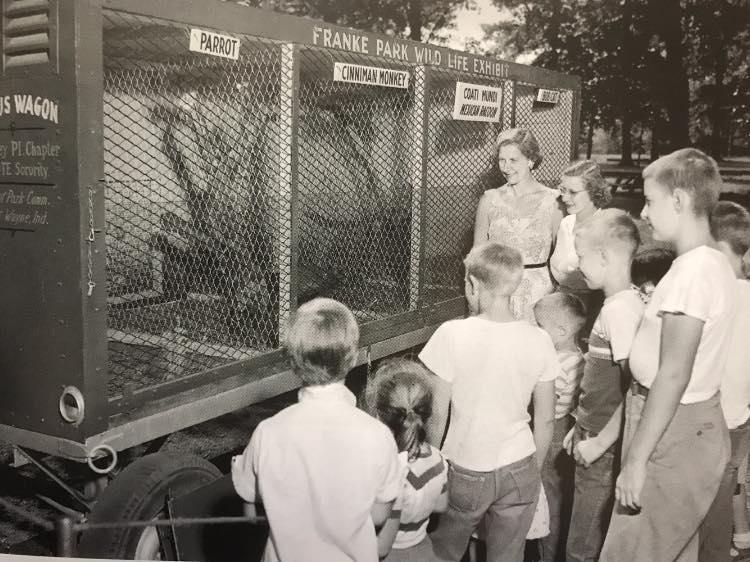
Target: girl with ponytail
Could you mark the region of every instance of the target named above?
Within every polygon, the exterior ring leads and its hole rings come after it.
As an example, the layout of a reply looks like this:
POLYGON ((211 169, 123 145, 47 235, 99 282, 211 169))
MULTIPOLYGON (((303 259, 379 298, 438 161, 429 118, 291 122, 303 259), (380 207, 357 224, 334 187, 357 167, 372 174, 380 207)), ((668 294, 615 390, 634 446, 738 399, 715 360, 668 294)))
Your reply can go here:
POLYGON ((406 475, 401 497, 397 499, 389 520, 385 523, 378 536, 379 556, 389 562, 419 562, 436 560, 427 530, 430 515, 434 512, 443 512, 447 506, 447 464, 441 453, 426 442, 426 424, 432 412, 432 394, 428 372, 421 364, 405 359, 394 359, 382 363, 368 384, 366 398, 368 410, 392 431, 406 475))

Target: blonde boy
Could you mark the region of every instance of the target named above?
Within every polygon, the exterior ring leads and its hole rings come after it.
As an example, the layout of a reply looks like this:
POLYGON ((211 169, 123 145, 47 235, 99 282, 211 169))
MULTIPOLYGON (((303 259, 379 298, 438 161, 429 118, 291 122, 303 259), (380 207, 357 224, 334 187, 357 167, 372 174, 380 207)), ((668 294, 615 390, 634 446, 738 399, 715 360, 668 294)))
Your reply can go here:
POLYGON ((556 403, 553 436, 541 473, 542 480, 549 508, 549 535, 540 539, 541 562, 553 562, 561 557, 558 553, 564 553, 573 498, 574 464, 571 458, 564 450, 563 442, 574 421, 570 414, 575 410, 585 361, 577 342, 587 317, 585 306, 580 298, 570 293, 558 292, 543 296, 534 306, 534 314, 538 325, 548 333, 555 347, 562 371, 555 380, 556 403))
POLYGON ((570 562, 586 562, 598 559, 614 502, 614 485, 619 456, 616 444, 620 435, 624 389, 623 381, 627 381, 628 373, 627 363, 632 343, 642 315, 644 306, 639 294, 630 281, 632 261, 640 242, 637 226, 625 212, 617 209, 601 210, 575 237, 575 246, 581 272, 589 288, 602 290, 605 298, 590 334, 578 406, 574 414, 577 423, 566 440, 577 462, 575 473, 575 491, 565 558, 570 562))
POLYGON ((729 456, 729 437, 720 404, 719 390, 725 366, 738 299, 737 280, 725 256, 715 248, 709 225, 709 215, 717 202, 721 181, 715 161, 697 149, 681 149, 652 163, 643 171, 645 204, 641 215, 653 229, 654 238, 671 244, 678 257, 654 290, 633 343, 629 362, 634 379, 627 397, 622 469, 616 483, 616 505, 602 552, 601 561, 664 560, 698 560, 698 529, 716 494, 729 456))
POLYGON ((750 446, 750 346, 746 345, 750 330, 750 283, 747 279, 748 270, 744 267, 743 257, 750 256, 750 213, 740 205, 723 200, 715 206, 710 219, 711 231, 719 249, 727 258, 735 274, 740 292, 740 305, 737 311, 725 372, 721 385, 721 403, 730 436, 731 454, 717 494, 700 529, 700 560, 729 560, 732 541, 733 511, 737 515, 734 527, 745 531, 745 535, 736 531, 736 542, 741 546, 750 547, 750 532, 748 534, 744 482, 738 482, 738 468, 747 457, 750 446))
POLYGON ((517 250, 495 243, 475 246, 465 260, 465 293, 471 314, 468 318, 449 321, 440 326, 418 356, 434 374, 434 405, 427 436, 434 445, 439 445, 445 429, 449 403, 451 414, 443 451, 450 464, 448 479, 449 505, 432 537, 436 554, 440 559, 458 561, 464 554, 472 534, 483 521, 487 532, 487 560, 522 561, 525 539, 532 520, 540 489, 540 470, 551 439, 554 416, 554 383, 560 369, 552 342, 544 330, 515 318, 510 307, 510 298, 523 276, 523 259, 517 250), (527 409, 533 393, 535 425, 532 435, 527 409))
POLYGON ((299 392, 299 402, 258 424, 243 455, 232 458, 232 478, 236 491, 247 503, 263 503, 270 526, 270 533, 263 561, 351 560, 377 562, 378 558, 375 527, 383 524, 389 516, 392 504, 402 489, 403 476, 393 435, 385 425, 356 408, 354 395, 343 384, 345 376, 354 364, 358 347, 359 331, 351 311, 337 301, 319 298, 300 306, 288 333, 287 344, 294 372, 302 379, 304 386, 299 392))

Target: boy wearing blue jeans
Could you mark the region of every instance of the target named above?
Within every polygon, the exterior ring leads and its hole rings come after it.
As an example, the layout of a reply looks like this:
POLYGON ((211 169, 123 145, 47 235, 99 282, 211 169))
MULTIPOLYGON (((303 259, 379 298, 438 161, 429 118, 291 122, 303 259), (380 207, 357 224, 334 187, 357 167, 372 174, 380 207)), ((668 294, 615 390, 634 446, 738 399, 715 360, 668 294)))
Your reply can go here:
POLYGON ((602 307, 594 322, 589 339, 578 407, 575 412, 576 423, 566 441, 576 460, 574 499, 565 557, 568 562, 594 562, 599 558, 614 500, 614 486, 618 455, 616 444, 620 435, 624 386, 628 376, 627 363, 634 337, 642 316, 644 306, 637 289, 631 284, 631 265, 640 241, 637 226, 625 212, 617 209, 601 210, 575 237, 575 247, 579 260, 579 267, 589 288, 602 290, 605 297, 602 307))
POLYGON ((331 299, 317 298, 300 306, 287 334, 287 345, 293 369, 303 382, 298 402, 258 424, 243 455, 232 458, 232 479, 236 492, 249 504, 263 503, 271 530, 263 558, 264 562, 285 561, 337 561, 378 562, 376 528, 384 524, 389 517, 393 503, 401 492, 404 475, 392 433, 384 424, 357 408, 355 396, 344 385, 345 376, 353 366, 357 355, 359 330, 352 312, 342 304, 331 299))
POLYGON ((750 348, 746 343, 750 330, 750 283, 747 279, 748 269, 743 262, 743 258, 750 253, 750 212, 736 203, 721 200, 713 209, 710 221, 711 231, 719 249, 727 258, 735 274, 740 292, 740 305, 737 311, 725 373, 721 385, 721 405, 730 434, 731 454, 717 494, 699 531, 700 545, 699 559, 710 561, 730 560, 731 554, 733 519, 733 503, 737 506, 739 514, 744 514, 745 502, 744 486, 739 486, 737 471, 750 450, 750 348))
POLYGON ((601 556, 602 562, 642 560, 655 561, 695 561, 698 557, 698 530, 718 490, 730 452, 729 436, 720 404, 719 390, 724 372, 738 300, 737 280, 725 256, 716 247, 709 228, 709 216, 719 196, 721 181, 715 161, 697 149, 683 149, 656 160, 643 171, 645 203, 641 216, 653 228, 654 239, 670 243, 678 257, 654 290, 631 349, 630 364, 633 382, 627 396, 622 468, 616 484, 616 505, 601 556))
POLYGON ((465 293, 471 314, 468 318, 448 321, 439 327, 418 356, 433 373, 434 401, 428 436, 433 445, 440 445, 450 407, 450 422, 442 451, 449 461, 448 486, 449 505, 432 536, 435 553, 442 560, 459 561, 464 554, 472 534, 483 521, 487 536, 487 559, 495 561, 522 562, 526 535, 531 524, 540 490, 540 470, 551 439, 554 416, 554 382, 561 369, 552 342, 544 330, 512 316, 510 298, 523 276, 523 259, 517 250, 495 243, 487 243, 473 248, 465 260, 465 293), (530 430, 527 406, 534 395, 534 433, 530 430))

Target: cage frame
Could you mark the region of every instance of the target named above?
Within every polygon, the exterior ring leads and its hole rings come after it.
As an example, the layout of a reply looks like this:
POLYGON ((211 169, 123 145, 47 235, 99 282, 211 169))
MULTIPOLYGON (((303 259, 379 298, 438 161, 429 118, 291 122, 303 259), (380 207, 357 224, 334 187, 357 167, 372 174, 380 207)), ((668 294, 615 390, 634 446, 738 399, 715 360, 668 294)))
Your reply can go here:
MULTIPOLYGON (((298 288, 298 263, 297 152, 301 47, 320 46, 324 33, 348 33, 367 38, 368 50, 385 41, 403 46, 403 62, 422 74, 431 66, 413 59, 414 47, 426 48, 441 54, 440 68, 449 70, 446 61, 460 59, 495 70, 495 74, 461 71, 481 79, 501 79, 511 87, 512 109, 502 123, 516 125, 515 93, 519 84, 572 91, 573 98, 570 124, 570 158, 576 156, 580 123, 581 81, 575 76, 383 35, 222 2, 215 1, 211 7, 203 0, 47 0, 51 19, 49 63, 20 69, 0 67, 0 96, 31 91, 59 100, 60 122, 40 127, 38 117, 17 114, 11 121, 0 118, 0 139, 22 134, 41 142, 52 139, 66 148, 49 174, 60 198, 57 208, 60 222, 39 233, 0 228, 0 256, 10 265, 0 275, 0 286, 6 287, 6 311, 0 325, 0 367, 14 384, 0 398, 0 440, 83 463, 105 446, 121 451, 299 387, 282 349, 112 398, 106 393, 107 323, 105 216, 103 145, 103 11, 109 11, 165 20, 224 33, 257 37, 282 43, 290 73, 287 88, 290 116, 289 174, 291 237, 285 264, 289 272, 288 302, 284 315, 293 312, 298 288), (79 387, 85 400, 85 415, 79 424, 64 422, 57 413, 61 388, 79 387), (37 310, 47 302, 65 303, 45 311, 37 310), (42 286, 42 294, 29 292, 42 286)), ((421 160, 414 159, 414 212, 411 236, 420 242, 410 257, 409 311, 362 324, 358 365, 423 344, 441 322, 466 314, 463 296, 428 305, 419 302, 425 277, 415 271, 424 252, 425 205, 419 205, 427 190, 427 111, 422 111, 422 130, 414 133, 421 160)), ((428 76, 419 95, 427 97, 433 84, 428 76)), ((5 19, 7 9, 15 9, 13 0, 1 0, 5 19)), ((386 64, 395 60, 368 51, 367 56, 379 58, 386 64)), ((7 45, 0 60, 9 60, 7 45)))

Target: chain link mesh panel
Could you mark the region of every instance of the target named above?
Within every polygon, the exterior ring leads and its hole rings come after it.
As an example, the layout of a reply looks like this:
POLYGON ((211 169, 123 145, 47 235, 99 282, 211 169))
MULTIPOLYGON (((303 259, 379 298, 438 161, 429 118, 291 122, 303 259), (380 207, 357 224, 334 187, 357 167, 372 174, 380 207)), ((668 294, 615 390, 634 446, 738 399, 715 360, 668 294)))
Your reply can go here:
POLYGON ((234 61, 189 52, 189 27, 177 23, 104 11, 104 145, 108 312, 109 396, 116 396, 278 349, 289 313, 300 303, 320 295, 335 298, 350 307, 362 324, 463 295, 462 258, 471 246, 475 208, 483 191, 501 185, 494 144, 498 131, 513 125, 530 127, 540 141, 545 160, 536 177, 553 186, 570 155, 573 92, 564 91, 557 106, 536 106, 533 86, 430 67, 309 46, 293 46, 241 35, 240 60, 234 61), (456 80, 503 88, 503 112, 500 124, 452 120, 456 80), (336 62, 410 71, 407 89, 333 81, 336 62))
POLYGON ((289 282, 288 268, 280 269, 280 241, 289 239, 290 190, 284 188, 280 169, 289 140, 280 136, 291 116, 280 111, 280 99, 285 70, 282 66, 281 45, 244 38, 239 62, 197 55, 187 50, 189 29, 176 24, 105 11, 104 36, 104 143, 110 396, 255 355, 278 346, 279 286, 289 282))
POLYGON ((300 302, 319 295, 334 298, 349 306, 360 321, 374 320, 405 311, 409 308, 412 205, 412 184, 410 178, 410 132, 414 127, 412 120, 414 82, 411 78, 408 90, 332 81, 334 62, 381 67, 400 68, 380 60, 320 49, 305 48, 301 50, 300 73, 298 163, 300 302))
POLYGON ((529 128, 538 140, 543 158, 541 165, 535 170, 534 175, 539 182, 550 187, 556 187, 560 179, 562 170, 570 164, 572 133, 571 125, 573 106, 573 92, 569 90, 561 90, 560 101, 556 104, 539 103, 535 102, 537 87, 531 84, 517 83, 515 92, 516 100, 516 122, 515 126, 529 128))
POLYGON ((502 184, 495 162, 494 143, 508 112, 507 89, 502 81, 494 81, 444 70, 428 68, 429 79, 428 94, 428 125, 427 182, 425 195, 424 258, 424 277, 423 300, 427 305, 463 295, 463 258, 472 246, 474 217, 479 199, 484 191, 502 184), (476 84, 504 88, 503 113, 500 123, 475 122, 454 120, 452 116, 457 80, 476 84))

